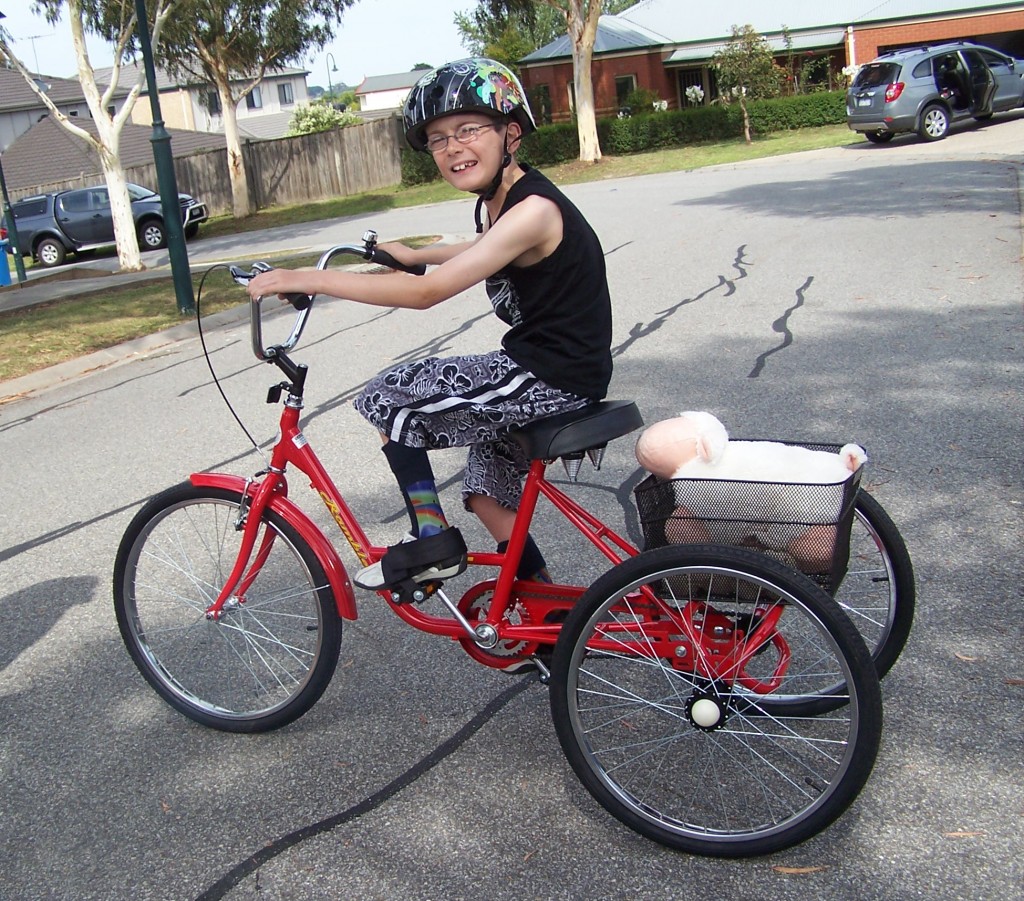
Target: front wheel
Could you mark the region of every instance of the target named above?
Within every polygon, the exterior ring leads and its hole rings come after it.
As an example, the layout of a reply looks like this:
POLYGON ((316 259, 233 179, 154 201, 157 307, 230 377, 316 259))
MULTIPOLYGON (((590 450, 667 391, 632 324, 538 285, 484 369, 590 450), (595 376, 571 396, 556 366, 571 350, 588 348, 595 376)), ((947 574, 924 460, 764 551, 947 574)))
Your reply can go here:
POLYGON ((922 112, 918 132, 921 138, 928 142, 940 140, 946 136, 949 126, 949 115, 946 109, 938 104, 931 104, 922 112))
POLYGON ((881 734, 882 712, 878 677, 863 641, 832 599, 809 579, 761 555, 728 547, 691 545, 659 548, 622 562, 596 581, 573 608, 559 638, 552 665, 551 706, 559 741, 574 771, 601 806, 629 827, 664 845, 696 854, 730 857, 768 854, 801 842, 823 830, 846 810, 865 784, 874 763, 881 734), (824 717, 809 716, 804 707, 824 692, 833 712, 824 717), (843 685, 842 704, 836 704, 835 685, 843 685))
POLYGON ((341 642, 341 623, 325 573, 315 554, 294 528, 271 510, 264 516, 256 547, 267 552, 259 571, 242 596, 231 596, 217 619, 207 619, 206 610, 215 601, 235 561, 242 534, 236 527, 241 497, 236 491, 182 484, 157 495, 136 514, 120 542, 114 569, 114 609, 121 634, 132 660, 159 695, 177 711, 206 726, 233 732, 263 732, 288 724, 306 712, 323 693, 335 670, 341 642))
POLYGON ((160 220, 151 219, 146 221, 139 226, 138 236, 141 247, 145 250, 156 250, 164 247, 166 243, 166 236, 163 224, 160 220))

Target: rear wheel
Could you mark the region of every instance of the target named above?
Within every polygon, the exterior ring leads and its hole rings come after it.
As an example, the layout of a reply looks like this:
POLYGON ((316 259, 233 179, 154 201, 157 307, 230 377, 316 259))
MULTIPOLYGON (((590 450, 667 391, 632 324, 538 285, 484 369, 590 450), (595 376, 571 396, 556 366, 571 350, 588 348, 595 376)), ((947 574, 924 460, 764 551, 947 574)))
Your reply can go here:
POLYGON ((862 639, 834 601, 808 578, 758 554, 719 546, 669 546, 640 554, 615 567, 592 585, 572 610, 559 638, 552 666, 551 706, 560 743, 577 776, 607 811, 634 830, 666 846, 709 856, 739 857, 774 852, 814 836, 841 815, 863 787, 872 769, 881 733, 882 713, 878 678, 862 639), (817 719, 805 711, 825 691, 833 713, 817 719))
POLYGON ((46 238, 37 245, 36 252, 36 256, 42 266, 47 268, 62 265, 66 259, 67 253, 62 243, 53 238, 46 238))
POLYGON ((938 104, 932 104, 925 108, 921 115, 918 132, 921 138, 927 141, 936 141, 945 137, 949 127, 949 115, 946 109, 938 104))
POLYGON ((216 599, 234 563, 242 534, 236 527, 241 496, 238 492, 183 484, 161 493, 143 507, 126 530, 117 554, 114 573, 114 608, 121 634, 134 663, 161 697, 179 712, 204 725, 232 732, 264 732, 290 723, 307 711, 323 693, 336 667, 341 638, 341 623, 324 571, 313 551, 292 526, 271 510, 266 513, 256 547, 267 549, 266 559, 242 597, 231 596, 217 619, 207 619, 206 610, 216 599))
POLYGON ((890 670, 904 648, 911 630, 916 602, 915 578, 910 557, 900 532, 879 502, 863 489, 858 492, 851 531, 849 561, 846 574, 833 597, 858 629, 874 660, 880 679, 890 670))
POLYGON ((870 142, 876 144, 884 144, 890 142, 895 136, 893 132, 877 130, 879 131, 871 131, 863 133, 865 138, 870 142))

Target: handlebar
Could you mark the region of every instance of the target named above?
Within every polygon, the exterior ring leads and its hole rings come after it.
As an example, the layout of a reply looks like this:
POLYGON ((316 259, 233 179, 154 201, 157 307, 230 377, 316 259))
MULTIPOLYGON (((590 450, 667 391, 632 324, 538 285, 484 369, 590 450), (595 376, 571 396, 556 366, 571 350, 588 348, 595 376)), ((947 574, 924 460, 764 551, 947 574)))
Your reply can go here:
MULTIPOLYGON (((263 347, 261 307, 263 296, 250 299, 251 338, 254 355, 261 361, 269 362, 295 347, 303 331, 316 296, 299 293, 281 295, 295 308, 298 314, 289 336, 284 343, 263 347)), ((427 269, 423 264, 408 266, 399 262, 389 253, 377 247, 377 233, 370 229, 363 234, 362 244, 347 244, 335 245, 323 253, 315 268, 324 271, 335 256, 343 254, 358 256, 365 260, 415 275, 423 275, 427 269)), ((274 268, 264 262, 255 262, 248 270, 235 265, 228 266, 232 277, 237 284, 247 286, 252 277, 274 268)))

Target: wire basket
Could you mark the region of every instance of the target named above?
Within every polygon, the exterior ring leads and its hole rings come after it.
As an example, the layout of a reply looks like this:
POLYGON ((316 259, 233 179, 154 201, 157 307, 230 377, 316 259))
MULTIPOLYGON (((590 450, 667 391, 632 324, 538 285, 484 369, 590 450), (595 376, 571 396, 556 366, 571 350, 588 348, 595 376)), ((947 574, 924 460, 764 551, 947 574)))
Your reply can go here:
MULTIPOLYGON (((804 484, 688 478, 666 480, 650 475, 633 489, 646 549, 673 544, 722 544, 755 549, 809 575, 828 592, 835 593, 847 571, 855 501, 863 469, 862 465, 844 481, 825 484, 804 484)), ((796 442, 777 442, 836 454, 842 445, 796 442)))

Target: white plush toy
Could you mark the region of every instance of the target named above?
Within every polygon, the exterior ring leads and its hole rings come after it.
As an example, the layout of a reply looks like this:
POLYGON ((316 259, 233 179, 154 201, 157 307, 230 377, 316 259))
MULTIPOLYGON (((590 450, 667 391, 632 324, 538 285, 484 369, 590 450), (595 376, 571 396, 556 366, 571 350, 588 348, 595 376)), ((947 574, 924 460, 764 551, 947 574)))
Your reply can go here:
POLYGON ((687 411, 672 419, 657 422, 642 433, 636 445, 636 456, 642 467, 663 479, 695 479, 720 480, 727 483, 716 487, 714 518, 696 516, 687 508, 685 485, 678 485, 677 500, 681 503, 666 530, 666 537, 674 543, 698 543, 708 541, 735 543, 759 542, 763 546, 789 552, 806 572, 827 571, 839 510, 839 492, 834 504, 825 505, 820 489, 802 491, 783 487, 762 492, 753 510, 748 490, 727 485, 729 481, 774 483, 781 486, 838 484, 846 481, 867 459, 866 453, 858 444, 845 444, 838 454, 768 441, 731 441, 723 424, 709 412, 687 411), (785 537, 784 546, 778 546, 778 530, 751 524, 790 522, 817 523, 798 535, 785 537))

